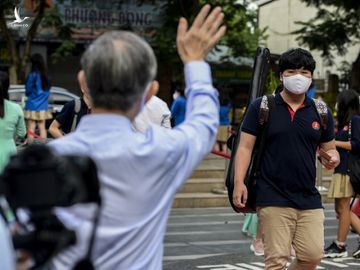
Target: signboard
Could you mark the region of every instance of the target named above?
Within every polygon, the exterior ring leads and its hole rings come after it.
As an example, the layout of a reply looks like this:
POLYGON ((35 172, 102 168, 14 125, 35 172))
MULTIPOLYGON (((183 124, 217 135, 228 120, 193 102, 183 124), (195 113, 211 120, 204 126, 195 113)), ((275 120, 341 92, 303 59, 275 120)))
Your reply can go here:
POLYGON ((111 0, 107 1, 101 0, 96 0, 81 2, 81 0, 68 0, 61 3, 60 1, 57 5, 59 11, 63 16, 64 22, 74 24, 78 27, 96 27, 94 28, 105 27, 118 28, 125 25, 130 25, 135 28, 150 28, 159 27, 161 24, 160 19, 161 1, 141 1, 137 0, 127 1, 111 0))
MULTIPOLYGON (((133 31, 148 39, 154 34, 154 30, 160 27, 162 23, 161 17, 162 15, 162 8, 166 0, 67 0, 46 0, 46 8, 47 12, 51 9, 56 9, 59 14, 64 24, 68 24, 72 26, 73 38, 77 40, 81 39, 88 40, 94 39, 106 31, 124 29, 133 31)), ((37 5, 35 0, 24 0, 21 5, 14 7, 18 12, 20 18, 26 18, 27 27, 31 25, 36 15, 35 12, 37 5)), ((40 25, 38 29, 37 39, 41 39, 48 40, 57 39, 57 29, 44 27, 40 25)), ((20 36, 26 36, 29 28, 22 25, 24 27, 17 27, 16 30, 20 36)), ((13 20, 13 15, 8 19, 13 20)))
POLYGON ((62 16, 64 24, 71 24, 75 25, 74 34, 74 38, 81 39, 90 39, 95 38, 103 32, 116 29, 129 29, 149 39, 150 39, 154 29, 161 27, 161 13, 164 0, 110 0, 106 1, 102 0, 92 0, 88 1, 74 0, 66 0, 62 2, 58 1, 55 5, 62 16))

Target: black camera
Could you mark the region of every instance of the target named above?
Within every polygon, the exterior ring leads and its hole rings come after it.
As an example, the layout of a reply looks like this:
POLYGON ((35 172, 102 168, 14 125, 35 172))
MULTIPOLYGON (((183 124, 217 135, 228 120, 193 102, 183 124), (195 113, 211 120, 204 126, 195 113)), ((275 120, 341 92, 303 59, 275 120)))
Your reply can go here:
MULTIPOLYGON (((75 232, 66 228, 53 212, 54 207, 65 207, 80 203, 96 203, 99 207, 94 219, 93 234, 91 238, 87 256, 89 260, 91 252, 100 211, 101 200, 96 166, 92 159, 86 156, 66 155, 56 155, 47 145, 30 145, 19 153, 11 158, 0 177, 0 196, 4 197, 9 204, 10 208, 21 227, 20 232, 13 235, 14 248, 18 250, 25 250, 32 255, 34 263, 33 269, 43 269, 50 259, 62 250, 76 242, 75 232), (16 214, 20 208, 28 215, 28 220, 25 225, 18 219, 16 214)), ((10 209, 2 209, 3 213, 10 209)))

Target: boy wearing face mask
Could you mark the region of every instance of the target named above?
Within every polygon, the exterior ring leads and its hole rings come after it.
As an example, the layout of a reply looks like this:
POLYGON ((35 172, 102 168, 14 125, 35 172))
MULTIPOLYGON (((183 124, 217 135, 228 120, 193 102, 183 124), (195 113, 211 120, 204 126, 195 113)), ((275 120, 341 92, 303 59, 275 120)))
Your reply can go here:
MULTIPOLYGON (((324 243, 324 214, 320 195, 315 185, 316 171, 315 164, 316 152, 318 148, 322 149, 322 162, 327 169, 334 169, 339 163, 339 155, 335 148, 333 120, 330 110, 328 111, 326 128, 322 123, 320 116, 313 100, 305 95, 311 84, 315 65, 313 57, 308 51, 298 48, 287 51, 282 54, 279 61, 281 88, 275 95, 275 106, 272 110, 268 124, 269 128, 266 137, 266 142, 260 166, 260 174, 256 183, 258 214, 263 231, 263 239, 265 246, 265 261, 266 269, 286 269, 286 265, 290 256, 291 244, 296 252, 296 258, 288 269, 315 269, 323 257, 324 243)), ((236 155, 235 164, 235 181, 233 201, 238 208, 244 207, 247 199, 247 189, 244 183, 244 178, 249 165, 252 151, 257 137, 260 133, 259 113, 261 98, 257 98, 250 106, 242 124, 240 142, 236 155)))

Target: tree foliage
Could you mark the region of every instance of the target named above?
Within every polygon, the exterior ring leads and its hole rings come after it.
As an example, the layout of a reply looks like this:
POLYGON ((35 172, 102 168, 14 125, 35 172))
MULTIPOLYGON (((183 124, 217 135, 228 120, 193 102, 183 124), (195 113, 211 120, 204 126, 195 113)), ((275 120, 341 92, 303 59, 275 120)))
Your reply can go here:
POLYGON ((196 15, 204 4, 210 4, 212 7, 217 5, 221 6, 225 15, 224 20, 224 24, 227 28, 226 34, 220 42, 220 44, 228 46, 230 50, 227 57, 249 56, 253 57, 259 45, 263 45, 266 38, 264 33, 267 29, 261 30, 258 28, 257 17, 257 11, 253 10, 248 10, 246 5, 239 4, 238 0, 169 0, 164 4, 162 13, 163 27, 159 29, 155 38, 154 42, 156 53, 161 60, 165 60, 173 66, 180 66, 176 51, 176 35, 178 22, 180 17, 184 17, 191 23, 196 15))
MULTIPOLYGON (((302 43, 308 45, 311 50, 321 50, 322 55, 331 65, 334 54, 343 55, 347 54, 347 46, 355 44, 359 44, 360 38, 360 33, 359 29, 360 23, 360 1, 356 0, 301 0, 309 6, 314 6, 318 9, 316 17, 307 22, 296 22, 302 27, 294 33, 299 35, 298 40, 302 43)), ((352 66, 350 83, 350 87, 360 89, 360 53, 352 66)))
POLYGON ((19 53, 17 49, 16 42, 13 31, 9 28, 8 28, 5 16, 8 12, 13 10, 15 6, 21 2, 18 0, 13 1, 9 0, 3 0, 0 5, 0 27, 1 33, 5 40, 9 48, 11 61, 9 70, 11 82, 13 83, 17 83, 18 77, 22 78, 24 77, 25 69, 30 57, 32 41, 36 34, 38 28, 44 16, 46 7, 46 0, 37 0, 36 14, 29 28, 27 35, 25 39, 25 46, 23 55, 19 55, 19 53))
MULTIPOLYGON (((213 6, 218 5, 222 6, 225 17, 224 23, 227 27, 227 33, 220 43, 227 45, 230 49, 228 57, 233 56, 253 56, 257 47, 264 39, 264 31, 260 31, 257 26, 257 16, 256 11, 247 10, 246 6, 239 4, 237 0, 168 0, 166 1, 159 1, 163 25, 158 29, 156 29, 151 42, 160 61, 166 61, 169 65, 175 69, 181 66, 176 50, 176 35, 179 18, 182 16, 188 19, 190 24, 203 5, 208 3, 213 6)), ((71 39, 72 30, 75 25, 65 24, 62 16, 56 8, 50 9, 46 9, 46 0, 35 0, 37 7, 34 13, 35 18, 32 23, 25 38, 25 51, 21 56, 17 46, 18 34, 7 27, 5 16, 7 14, 12 15, 14 6, 20 5, 21 0, 2 0, 0 3, 0 30, 9 48, 11 61, 10 74, 13 83, 24 79, 25 70, 31 53, 31 46, 39 27, 51 29, 62 43, 52 56, 52 60, 63 59, 73 51, 75 47, 75 40, 71 39)), ((143 1, 139 0, 137 4, 141 5, 143 1)))

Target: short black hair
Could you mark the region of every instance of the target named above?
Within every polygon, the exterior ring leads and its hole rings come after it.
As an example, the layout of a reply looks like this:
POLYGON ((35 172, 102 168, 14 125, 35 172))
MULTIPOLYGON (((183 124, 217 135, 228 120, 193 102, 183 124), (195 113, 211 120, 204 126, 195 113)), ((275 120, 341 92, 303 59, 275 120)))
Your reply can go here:
POLYGON ((295 48, 287 51, 280 56, 279 63, 279 69, 281 73, 283 72, 287 69, 297 69, 304 68, 305 70, 309 70, 313 74, 314 71, 316 66, 316 63, 313 57, 309 51, 299 48, 295 48))

